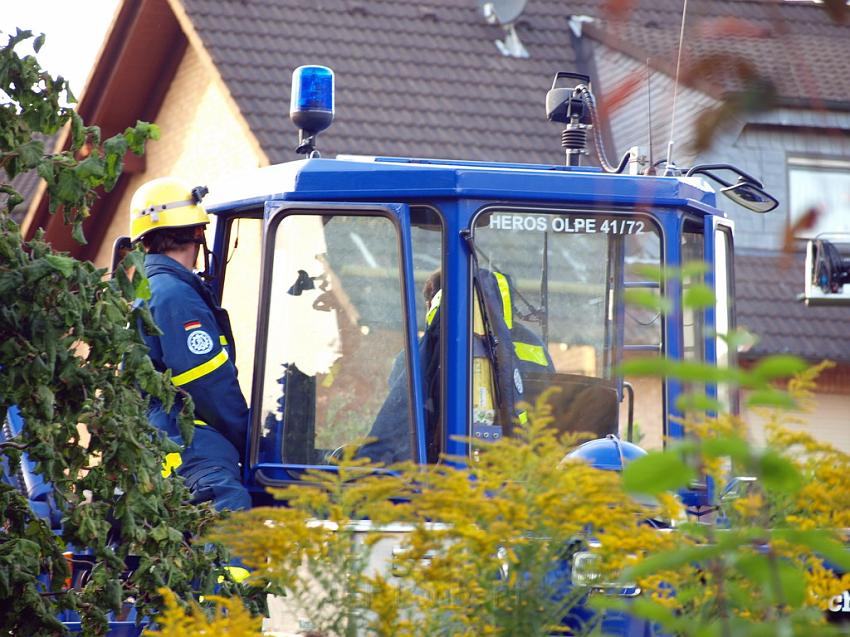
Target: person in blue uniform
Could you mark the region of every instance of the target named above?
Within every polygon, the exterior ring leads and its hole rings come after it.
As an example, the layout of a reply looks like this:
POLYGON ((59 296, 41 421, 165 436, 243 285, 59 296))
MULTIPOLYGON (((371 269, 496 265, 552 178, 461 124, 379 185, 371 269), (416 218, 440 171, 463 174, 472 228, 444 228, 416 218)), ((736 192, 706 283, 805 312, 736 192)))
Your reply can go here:
POLYGON ((251 499, 240 478, 240 459, 244 457, 248 419, 248 407, 238 384, 232 332, 228 315, 216 302, 213 292, 193 270, 204 242, 204 228, 210 220, 201 203, 206 188, 191 188, 175 178, 162 178, 146 183, 137 190, 131 201, 130 237, 132 242, 141 241, 145 250, 145 272, 150 284, 150 298, 147 303, 160 335, 148 334, 140 324, 139 328, 155 368, 161 372, 170 371, 173 383, 192 397, 194 404, 194 435, 190 445, 184 445, 177 426, 180 399, 168 412, 159 401, 151 398, 148 413, 151 423, 182 447, 180 454, 168 454, 162 473, 169 476, 174 470, 184 478, 195 502, 211 501, 217 509, 237 510, 250 508, 251 499))

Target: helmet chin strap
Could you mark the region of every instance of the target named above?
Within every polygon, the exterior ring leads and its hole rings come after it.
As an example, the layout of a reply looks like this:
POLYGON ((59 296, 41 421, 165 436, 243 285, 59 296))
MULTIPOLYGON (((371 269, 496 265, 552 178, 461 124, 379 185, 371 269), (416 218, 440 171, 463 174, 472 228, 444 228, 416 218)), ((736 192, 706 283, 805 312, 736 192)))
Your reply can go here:
POLYGON ((205 282, 209 282, 212 278, 212 274, 210 270, 210 252, 207 244, 206 237, 203 235, 200 237, 195 238, 195 243, 199 245, 202 249, 203 255, 203 269, 198 274, 205 282))

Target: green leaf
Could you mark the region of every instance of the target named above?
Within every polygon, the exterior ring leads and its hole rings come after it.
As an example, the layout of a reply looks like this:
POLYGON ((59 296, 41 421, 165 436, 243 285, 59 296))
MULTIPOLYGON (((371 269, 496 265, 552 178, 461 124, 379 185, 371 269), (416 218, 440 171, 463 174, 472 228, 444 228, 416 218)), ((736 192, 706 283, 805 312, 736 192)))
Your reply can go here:
POLYGON ((667 272, 658 266, 647 264, 638 264, 634 266, 633 270, 636 275, 646 280, 660 283, 668 278, 667 272))
POLYGON ((31 140, 17 147, 15 151, 19 155, 21 163, 25 169, 32 169, 39 165, 44 154, 44 143, 38 140, 31 140))
POLYGON ((135 287, 135 298, 140 299, 147 301, 151 299, 150 284, 149 279, 143 275, 135 287))
POLYGON ((802 568, 794 564, 766 553, 751 553, 739 556, 735 565, 737 569, 744 577, 757 585, 760 590, 764 592, 772 605, 787 604, 793 607, 798 607, 804 601, 806 579, 802 568))
POLYGON ((789 605, 794 608, 799 607, 804 601, 806 593, 806 579, 805 574, 802 568, 785 560, 777 560, 775 566, 778 571, 779 584, 782 590, 777 591, 776 599, 777 603, 784 603, 789 605))
POLYGON ((618 372, 624 375, 637 376, 659 376, 673 378, 688 382, 740 384, 743 372, 736 368, 718 368, 713 365, 691 361, 678 361, 659 356, 655 357, 636 358, 623 362, 618 368, 618 372))
POLYGON ((15 189, 8 185, 2 185, 0 188, 0 193, 7 195, 7 201, 6 203, 7 209, 11 211, 13 209, 25 199, 15 189))
POLYGON ((768 356, 760 360, 758 364, 751 370, 750 375, 758 381, 768 382, 776 379, 789 377, 802 372, 808 368, 808 364, 802 359, 796 356, 784 354, 777 354, 768 356))
POLYGON ((91 181, 97 183, 104 178, 106 173, 103 160, 96 156, 91 155, 79 163, 75 169, 79 179, 86 181, 91 181))
POLYGON ((704 564, 706 560, 716 557, 726 551, 723 547, 716 545, 699 545, 690 546, 662 553, 651 555, 632 567, 626 570, 623 574, 624 581, 632 581, 653 574, 680 568, 687 565, 704 564))
POLYGON ((661 356, 651 356, 631 359, 620 364, 618 372, 626 376, 663 376, 667 374, 669 367, 666 358, 661 356))
POLYGON ((85 238, 81 221, 75 221, 72 226, 72 238, 78 243, 82 245, 86 245, 87 241, 85 238))
POLYGON ((684 291, 683 298, 683 304, 686 308, 697 309, 701 309, 714 306, 715 302, 715 294, 711 288, 704 284, 700 283, 691 285, 684 291))
POLYGON ((843 571, 850 571, 850 551, 846 545, 836 540, 828 531, 821 530, 774 529, 771 534, 774 538, 804 546, 810 549, 820 557, 843 571))
POLYGON ((757 461, 757 468, 758 476, 766 489, 789 494, 796 493, 802 485, 802 476, 791 461, 772 450, 767 450, 757 461))
POLYGON ((746 403, 748 407, 770 407, 791 410, 797 410, 799 406, 791 395, 786 392, 777 389, 769 388, 770 389, 754 390, 748 394, 746 403))
POLYGON ((702 443, 702 449, 704 454, 708 457, 712 458, 729 457, 733 460, 742 463, 748 463, 750 456, 750 447, 747 441, 742 438, 735 436, 715 438, 706 439, 702 443))
POLYGON ((122 158, 128 149, 128 143, 126 139, 123 135, 116 135, 104 141, 103 145, 104 153, 115 155, 122 158))
POLYGON ((734 564, 737 570, 747 579, 759 585, 759 587, 768 587, 772 581, 770 559, 765 553, 746 553, 742 555, 737 555, 734 564))
POLYGON ((653 495, 685 486, 696 476, 694 469, 686 464, 677 453, 670 451, 655 451, 628 464, 623 472, 622 477, 623 488, 629 492, 653 495))
POLYGON ((32 46, 35 53, 39 53, 45 41, 45 35, 42 33, 36 37, 34 41, 32 46))
POLYGON ((45 259, 51 266, 65 277, 70 277, 74 270, 75 260, 65 256, 50 254, 45 257, 45 259))
POLYGON ((703 261, 689 261, 682 266, 681 271, 681 277, 685 279, 696 279, 710 271, 710 266, 703 261))
POLYGON ((726 334, 717 334, 720 338, 726 342, 730 350, 737 351, 750 348, 758 342, 758 336, 753 334, 742 328, 738 328, 726 334))
POLYGON ((83 197, 85 193, 85 186, 79 180, 76 174, 71 170, 66 169, 59 173, 54 195, 60 202, 67 202, 73 205, 80 201, 83 197))
POLYGON ((85 142, 86 135, 85 134, 85 126, 81 117, 74 111, 71 117, 71 149, 74 151, 81 149, 85 142))
POLYGON ((676 402, 676 408, 682 412, 696 411, 701 412, 713 412, 718 413, 723 411, 724 407, 721 402, 701 392, 690 392, 678 396, 676 402))
POLYGON ((629 305, 637 306, 647 308, 665 314, 669 314, 673 308, 673 304, 671 300, 661 295, 657 291, 641 288, 631 288, 624 291, 624 302, 629 305))

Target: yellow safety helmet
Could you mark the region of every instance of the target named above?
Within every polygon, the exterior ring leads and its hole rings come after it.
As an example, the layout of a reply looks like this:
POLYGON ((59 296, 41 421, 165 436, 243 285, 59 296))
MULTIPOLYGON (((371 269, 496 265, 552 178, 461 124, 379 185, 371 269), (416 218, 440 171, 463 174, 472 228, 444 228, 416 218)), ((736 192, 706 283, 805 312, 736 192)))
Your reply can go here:
POLYGON ((132 198, 130 206, 130 223, 129 232, 131 241, 135 242, 151 231, 166 228, 177 228, 201 225, 209 223, 208 214, 200 203, 207 190, 205 187, 191 188, 179 179, 167 177, 151 180, 137 189, 132 198))

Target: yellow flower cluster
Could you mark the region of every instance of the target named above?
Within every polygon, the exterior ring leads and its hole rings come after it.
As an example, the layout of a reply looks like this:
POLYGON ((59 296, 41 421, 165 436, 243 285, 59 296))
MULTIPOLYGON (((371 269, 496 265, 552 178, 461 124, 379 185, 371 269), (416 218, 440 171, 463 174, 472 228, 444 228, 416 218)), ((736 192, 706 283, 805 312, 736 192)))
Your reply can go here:
MULTIPOLYGON (((623 491, 620 474, 565 459, 566 451, 577 444, 579 437, 555 438, 545 396, 511 437, 478 448, 471 458, 450 458, 436 466, 399 465, 391 475, 377 475, 348 449, 335 471, 312 471, 305 483, 273 493, 288 505, 238 513, 221 523, 212 538, 226 543, 252 570, 252 581, 286 590, 287 599, 320 635, 364 634, 399 637, 432 634, 468 636, 522 634, 529 637, 552 634, 576 597, 556 594, 569 584, 554 566, 569 564, 576 554, 587 558, 587 574, 597 592, 633 576, 647 603, 654 603, 672 621, 674 631, 692 634, 674 622, 739 621, 762 626, 813 607, 825 608, 832 597, 850 588, 850 575, 839 577, 824 566, 818 547, 836 547, 837 529, 850 528, 850 456, 787 427, 787 415, 772 415, 768 451, 747 447, 744 423, 730 415, 682 422, 691 435, 683 448, 700 473, 712 476, 719 493, 733 468, 764 472, 765 479, 747 483, 741 493, 704 517, 686 519, 677 496, 661 493, 652 507, 638 502, 623 491), (792 478, 792 487, 773 489, 769 471, 792 478), (662 530, 646 523, 650 518, 678 521, 674 528, 662 530)), ((225 620, 242 622, 243 617, 232 604, 210 621, 196 608, 188 615, 171 602, 161 622, 162 635, 214 634, 188 629, 195 622, 202 628, 225 620)), ((813 384, 813 371, 796 380, 790 391, 804 405, 813 384)), ((823 615, 808 613, 805 626, 815 626, 823 615)))
POLYGON ((212 596, 207 599, 215 605, 211 617, 196 603, 187 609, 180 605, 174 594, 167 589, 159 590, 165 600, 165 612, 157 619, 158 629, 145 630, 142 637, 245 637, 258 635, 261 627, 261 619, 252 616, 244 607, 239 599, 212 596))

